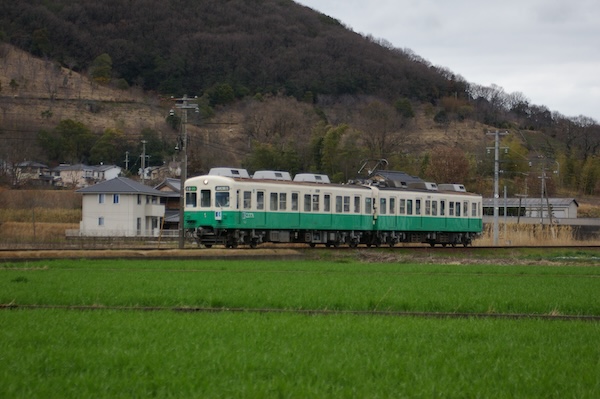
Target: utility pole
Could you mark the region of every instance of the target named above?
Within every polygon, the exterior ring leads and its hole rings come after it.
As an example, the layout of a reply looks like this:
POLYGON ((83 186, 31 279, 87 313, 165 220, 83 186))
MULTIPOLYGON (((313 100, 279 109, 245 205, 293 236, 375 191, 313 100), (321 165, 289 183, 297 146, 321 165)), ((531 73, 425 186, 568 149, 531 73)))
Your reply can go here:
POLYGON ((125 165, 125 169, 128 170, 129 168, 129 151, 126 151, 125 165))
POLYGON ((494 246, 498 246, 499 226, 498 218, 499 214, 499 207, 498 203, 499 195, 499 149, 500 135, 507 135, 508 131, 500 132, 497 130, 494 132, 487 132, 486 135, 494 135, 495 139, 494 152, 494 197, 493 199, 494 217, 493 236, 494 246))
POLYGON ((198 104, 190 104, 187 95, 185 95, 181 98, 174 99, 176 102, 175 107, 179 109, 183 110, 181 125, 181 131, 182 133, 180 150, 182 154, 180 184, 180 198, 179 221, 179 248, 183 249, 185 246, 184 209, 185 205, 185 182, 187 179, 187 127, 186 129, 187 121, 187 113, 188 109, 194 109, 196 113, 199 113, 199 108, 198 104))
POLYGON ((143 146, 143 148, 141 158, 141 178, 142 184, 145 184, 145 171, 146 165, 145 167, 146 153, 146 145, 147 141, 146 140, 142 140, 141 142, 143 146))

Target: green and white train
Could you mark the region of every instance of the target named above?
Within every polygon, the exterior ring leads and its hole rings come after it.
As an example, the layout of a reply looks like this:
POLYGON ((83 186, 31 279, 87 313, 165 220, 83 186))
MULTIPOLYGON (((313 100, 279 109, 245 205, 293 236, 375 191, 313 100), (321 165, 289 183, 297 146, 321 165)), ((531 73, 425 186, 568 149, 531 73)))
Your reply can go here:
POLYGON ((184 227, 187 235, 193 237, 200 246, 224 245, 232 249, 242 244, 254 247, 261 243, 305 243, 313 246, 320 244, 336 247, 340 245, 394 246, 398 243, 425 243, 431 245, 469 245, 482 230, 482 196, 467 192, 462 185, 436 185, 428 182, 420 188, 390 187, 370 181, 366 184, 330 184, 326 175, 300 174, 292 180, 287 172, 264 171, 255 173, 252 179, 244 169, 215 168, 207 175, 189 178, 185 183, 184 227))

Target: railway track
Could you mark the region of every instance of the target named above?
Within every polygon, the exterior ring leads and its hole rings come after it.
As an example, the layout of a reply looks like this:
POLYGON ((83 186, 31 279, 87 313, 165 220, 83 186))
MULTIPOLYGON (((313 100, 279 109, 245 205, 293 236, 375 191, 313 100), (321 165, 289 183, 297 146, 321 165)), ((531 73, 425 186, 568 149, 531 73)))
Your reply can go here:
POLYGON ((485 254, 489 255, 490 251, 497 252, 499 257, 507 253, 517 253, 522 250, 585 251, 597 251, 600 258, 600 245, 556 246, 507 246, 445 247, 411 246, 382 247, 380 248, 361 246, 354 248, 347 247, 331 248, 320 247, 312 248, 305 245, 266 245, 253 249, 249 247, 241 247, 233 249, 223 247, 174 249, 170 248, 154 249, 146 247, 136 247, 113 249, 0 249, 0 262, 19 261, 31 261, 53 259, 141 259, 210 259, 246 258, 253 259, 301 258, 326 253, 338 254, 344 256, 355 254, 359 257, 367 257, 371 254, 396 254, 420 256, 437 255, 447 255, 455 257, 463 254, 471 259, 479 254, 485 254))

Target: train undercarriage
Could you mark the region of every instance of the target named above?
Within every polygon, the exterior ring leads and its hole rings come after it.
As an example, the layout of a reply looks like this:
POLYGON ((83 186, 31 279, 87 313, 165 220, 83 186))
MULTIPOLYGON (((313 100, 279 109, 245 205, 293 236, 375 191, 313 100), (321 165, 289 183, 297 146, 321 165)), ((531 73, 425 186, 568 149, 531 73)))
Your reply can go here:
POLYGON ((199 247, 209 248, 215 245, 223 245, 228 248, 236 248, 241 245, 249 246, 255 248, 262 243, 303 243, 313 247, 319 244, 328 247, 338 247, 344 245, 351 247, 362 245, 379 247, 384 246, 392 247, 400 243, 417 243, 428 244, 432 247, 437 245, 454 247, 461 245, 465 247, 472 245, 472 241, 478 233, 468 232, 416 232, 382 231, 375 232, 367 231, 341 231, 319 230, 286 230, 240 229, 223 229, 199 228, 188 230, 187 236, 195 241, 199 247))

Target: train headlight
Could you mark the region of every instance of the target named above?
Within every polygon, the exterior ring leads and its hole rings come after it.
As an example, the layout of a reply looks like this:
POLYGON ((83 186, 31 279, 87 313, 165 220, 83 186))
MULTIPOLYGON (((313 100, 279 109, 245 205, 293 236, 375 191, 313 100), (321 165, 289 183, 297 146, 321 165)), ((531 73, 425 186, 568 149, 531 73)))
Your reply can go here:
POLYGON ((209 183, 208 179, 206 179, 203 181, 204 185, 207 185, 209 183))

